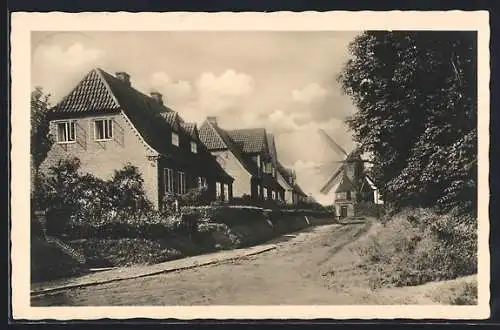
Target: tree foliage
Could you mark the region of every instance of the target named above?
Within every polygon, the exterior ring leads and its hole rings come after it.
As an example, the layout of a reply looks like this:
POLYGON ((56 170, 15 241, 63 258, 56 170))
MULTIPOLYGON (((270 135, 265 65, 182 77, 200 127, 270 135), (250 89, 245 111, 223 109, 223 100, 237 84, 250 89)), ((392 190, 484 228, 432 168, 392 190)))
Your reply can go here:
POLYGON ((476 212, 477 164, 477 101, 476 34, 472 32, 374 31, 361 33, 349 46, 351 56, 338 78, 344 92, 351 97, 358 110, 347 122, 354 135, 355 140, 366 151, 373 155, 374 164, 372 174, 386 202, 398 207, 411 206, 427 207, 440 206, 444 211, 456 206, 467 212, 476 212))
POLYGON ((51 94, 45 94, 41 87, 35 87, 31 94, 31 155, 34 169, 37 173, 40 165, 46 157, 52 145, 53 141, 50 132, 49 122, 47 115, 50 106, 49 99, 51 94))

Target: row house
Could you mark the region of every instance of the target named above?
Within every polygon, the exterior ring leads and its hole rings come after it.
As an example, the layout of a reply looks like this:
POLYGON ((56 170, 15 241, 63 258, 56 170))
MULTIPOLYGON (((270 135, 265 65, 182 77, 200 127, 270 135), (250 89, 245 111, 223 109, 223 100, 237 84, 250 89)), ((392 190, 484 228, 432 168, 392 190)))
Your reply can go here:
POLYGON ((296 205, 300 203, 306 202, 307 195, 298 184, 295 171, 291 169, 286 168, 280 163, 278 163, 278 176, 280 184, 286 187, 286 200, 287 204, 292 205, 296 205))
POLYGON ((189 189, 205 185, 212 199, 232 199, 233 179, 219 164, 201 141, 197 125, 183 120, 179 114, 165 105, 161 94, 156 92, 146 95, 133 88, 128 74, 122 71, 112 75, 101 69, 97 68, 90 71, 67 96, 62 99, 49 113, 50 130, 55 142, 39 170, 45 172, 60 159, 78 157, 82 165, 81 170, 104 179, 110 179, 115 171, 127 164, 137 167, 142 174, 146 194, 156 207, 160 209, 163 198, 166 194, 185 194, 189 189))
POLYGON ((292 169, 287 169, 279 162, 274 135, 272 133, 268 133, 267 136, 268 144, 272 160, 274 170, 273 174, 280 185, 284 191, 284 200, 287 204, 291 205, 295 205, 300 202, 304 202, 307 196, 300 187, 297 182, 295 173, 292 169))
POLYGON ((266 130, 263 128, 231 130, 226 130, 219 126, 216 117, 208 117, 200 127, 200 139, 215 157, 222 168, 234 178, 233 189, 233 196, 240 198, 247 196, 254 200, 264 200, 268 199, 285 201, 285 189, 277 182, 277 169, 274 165, 272 156, 269 148, 266 130))

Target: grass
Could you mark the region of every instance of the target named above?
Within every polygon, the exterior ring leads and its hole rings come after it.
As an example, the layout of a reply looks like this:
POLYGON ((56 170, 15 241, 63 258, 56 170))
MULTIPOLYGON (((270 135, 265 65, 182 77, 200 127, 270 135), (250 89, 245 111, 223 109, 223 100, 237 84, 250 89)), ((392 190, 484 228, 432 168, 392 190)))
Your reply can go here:
POLYGON ((354 247, 357 253, 362 257, 363 261, 359 266, 371 274, 369 278, 370 286, 374 289, 382 287, 418 285, 432 281, 447 280, 477 273, 477 240, 475 230, 475 221, 469 217, 458 216, 454 214, 438 215, 428 210, 407 210, 389 219, 386 223, 376 223, 373 234, 361 241, 354 247))

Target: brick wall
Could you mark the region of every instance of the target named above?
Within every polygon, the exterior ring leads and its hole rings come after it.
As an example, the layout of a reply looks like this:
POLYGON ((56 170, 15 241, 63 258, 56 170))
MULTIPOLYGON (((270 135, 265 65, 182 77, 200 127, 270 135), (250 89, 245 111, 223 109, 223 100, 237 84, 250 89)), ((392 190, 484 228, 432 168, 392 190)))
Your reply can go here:
MULTIPOLYGON (((149 148, 123 113, 106 116, 89 116, 76 118, 76 143, 54 143, 45 160, 40 167, 41 171, 47 173, 49 167, 54 165, 61 159, 76 157, 80 159, 82 172, 90 173, 103 179, 110 179, 113 175, 115 170, 120 169, 128 163, 138 168, 143 177, 145 190, 148 197, 154 205, 158 205, 158 170, 156 166, 156 161, 148 161, 147 156, 154 155, 155 151, 149 148), (99 142, 94 140, 94 120, 100 118, 113 118, 113 140, 99 142)), ((52 136, 57 137, 57 126, 58 119, 50 122, 52 136)))

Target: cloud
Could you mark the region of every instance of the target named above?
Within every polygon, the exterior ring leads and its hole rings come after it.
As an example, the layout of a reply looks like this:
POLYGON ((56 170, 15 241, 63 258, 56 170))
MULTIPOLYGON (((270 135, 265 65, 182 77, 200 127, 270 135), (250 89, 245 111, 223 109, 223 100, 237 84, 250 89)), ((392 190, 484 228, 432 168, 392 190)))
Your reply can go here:
POLYGON ((57 45, 48 45, 42 44, 34 51, 32 60, 33 62, 32 86, 41 86, 54 97, 51 99, 56 102, 73 88, 83 76, 82 73, 85 73, 92 68, 100 65, 106 56, 106 52, 100 49, 87 47, 80 43, 73 43, 67 48, 57 45))
POLYGON ((56 45, 41 45, 36 51, 34 55, 34 61, 37 65, 46 66, 50 66, 54 65, 78 68, 82 66, 94 63, 105 55, 105 52, 99 49, 86 48, 80 43, 74 43, 66 49, 64 49, 60 46, 56 45))
POLYGON ((239 73, 234 70, 230 69, 217 76, 210 72, 205 72, 201 74, 196 83, 197 88, 201 94, 220 95, 237 96, 246 95, 252 93, 254 89, 254 78, 244 73, 239 73))
POLYGON ((295 101, 309 104, 315 102, 320 101, 326 97, 328 93, 327 90, 316 83, 312 83, 305 86, 300 89, 296 89, 292 90, 292 99, 295 101))
POLYGON ((268 118, 267 125, 270 130, 277 134, 294 131, 298 129, 299 125, 294 121, 293 117, 286 114, 281 110, 276 110, 270 114, 268 118))
POLYGON ((218 76, 211 72, 204 72, 195 79, 191 93, 191 101, 183 105, 182 109, 187 109, 187 115, 197 121, 201 121, 205 116, 214 115, 227 115, 231 117, 233 114, 239 117, 246 113, 250 115, 246 122, 252 122, 255 120, 247 110, 250 97, 254 92, 255 86, 255 81, 253 77, 247 74, 238 72, 232 69, 228 69, 218 76))
POLYGON ((167 100, 174 99, 182 98, 190 96, 193 90, 191 83, 188 81, 181 80, 179 81, 173 81, 166 73, 162 72, 154 72, 151 77, 151 84, 152 88, 162 93, 167 100))

